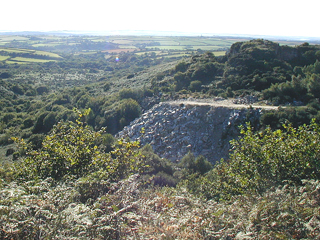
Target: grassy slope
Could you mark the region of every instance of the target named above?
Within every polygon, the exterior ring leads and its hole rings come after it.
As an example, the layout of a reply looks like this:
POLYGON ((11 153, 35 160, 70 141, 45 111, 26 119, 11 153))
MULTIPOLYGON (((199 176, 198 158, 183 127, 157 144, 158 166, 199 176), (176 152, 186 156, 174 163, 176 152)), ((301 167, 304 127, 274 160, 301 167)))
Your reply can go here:
POLYGON ((39 51, 27 49, 7 48, 0 48, 0 51, 4 52, 4 54, 0 56, 0 61, 10 64, 16 63, 19 64, 33 63, 35 62, 39 63, 44 62, 55 61, 59 59, 62 59, 62 57, 55 53, 43 51, 39 51), (15 54, 28 54, 31 56, 25 57, 10 57, 14 55, 15 54), (50 59, 39 59, 39 57, 42 57, 42 55, 50 59))

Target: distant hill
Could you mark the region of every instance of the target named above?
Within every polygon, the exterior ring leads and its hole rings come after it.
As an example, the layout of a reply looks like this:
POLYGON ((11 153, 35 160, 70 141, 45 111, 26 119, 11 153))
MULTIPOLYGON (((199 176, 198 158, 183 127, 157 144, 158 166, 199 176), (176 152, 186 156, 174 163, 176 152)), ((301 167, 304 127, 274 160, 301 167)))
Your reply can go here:
POLYGON ((281 122, 280 119, 287 119, 298 124, 307 123, 314 117, 320 120, 320 112, 318 115, 320 91, 320 45, 312 45, 308 43, 303 43, 296 46, 289 46, 262 39, 238 42, 232 45, 226 55, 217 57, 212 52, 196 55, 179 63, 172 72, 152 80, 152 84, 154 89, 161 92, 169 92, 172 96, 172 90, 176 93, 175 98, 180 98, 192 94, 195 98, 202 97, 206 98, 218 96, 225 98, 232 97, 255 96, 258 100, 263 101, 268 104, 292 106, 303 106, 305 107, 283 110, 287 112, 281 115, 271 117, 264 123, 278 126, 277 122, 281 122))

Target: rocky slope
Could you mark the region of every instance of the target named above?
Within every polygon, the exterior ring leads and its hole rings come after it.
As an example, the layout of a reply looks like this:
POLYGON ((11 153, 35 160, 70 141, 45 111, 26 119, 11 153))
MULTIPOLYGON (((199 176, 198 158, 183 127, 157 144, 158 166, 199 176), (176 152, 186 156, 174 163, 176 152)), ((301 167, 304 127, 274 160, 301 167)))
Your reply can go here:
POLYGON ((140 140, 142 145, 147 144, 151 144, 155 152, 160 156, 174 161, 180 159, 190 151, 196 155, 203 155, 212 162, 228 157, 230 144, 228 142, 239 134, 239 130, 238 126, 248 121, 254 121, 258 120, 262 112, 261 108, 255 107, 249 108, 249 105, 244 105, 228 104, 217 101, 210 103, 204 103, 185 101, 179 102, 163 102, 154 106, 153 108, 146 112, 139 118, 135 120, 128 126, 118 134, 122 137, 128 137, 132 140, 140 140))

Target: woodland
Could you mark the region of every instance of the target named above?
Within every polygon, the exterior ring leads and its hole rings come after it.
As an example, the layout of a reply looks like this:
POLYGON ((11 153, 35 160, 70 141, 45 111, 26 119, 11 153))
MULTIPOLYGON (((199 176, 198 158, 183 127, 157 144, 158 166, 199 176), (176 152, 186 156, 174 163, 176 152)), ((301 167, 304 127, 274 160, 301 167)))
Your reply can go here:
POLYGON ((0 239, 318 239, 320 235, 320 102, 320 44, 302 42, 275 42, 262 39, 245 39, 204 37, 68 36, 25 35, 21 36, 1 35, 0 40, 0 239), (154 105, 163 101, 192 98, 197 99, 242 99, 247 97, 254 99, 261 105, 279 106, 278 110, 270 110, 263 114, 259 122, 248 122, 239 127, 239 138, 232 140, 229 158, 213 163, 202 156, 195 156, 190 152, 181 159, 171 161, 159 157, 148 144, 141 147, 139 142, 115 137, 118 132, 154 105))

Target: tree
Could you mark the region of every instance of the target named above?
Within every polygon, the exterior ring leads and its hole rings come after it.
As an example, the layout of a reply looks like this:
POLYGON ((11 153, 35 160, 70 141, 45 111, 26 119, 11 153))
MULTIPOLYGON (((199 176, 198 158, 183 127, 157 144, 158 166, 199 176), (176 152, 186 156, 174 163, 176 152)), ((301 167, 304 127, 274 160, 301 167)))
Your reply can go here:
POLYGON ((128 98, 130 99, 125 99, 120 106, 119 112, 120 116, 120 127, 123 127, 128 124, 136 118, 140 116, 141 112, 141 108, 139 104, 135 100, 128 98))
POLYGON ((313 75, 309 77, 307 84, 307 88, 308 92, 312 94, 315 98, 319 98, 320 96, 320 75, 318 74, 311 74, 313 75))
POLYGON ((41 87, 37 87, 36 90, 39 95, 41 95, 45 93, 48 93, 49 91, 47 87, 45 86, 39 86, 41 87))
POLYGON ((43 131, 46 132, 50 131, 55 123, 56 123, 56 118, 55 113, 51 112, 43 119, 43 131))

